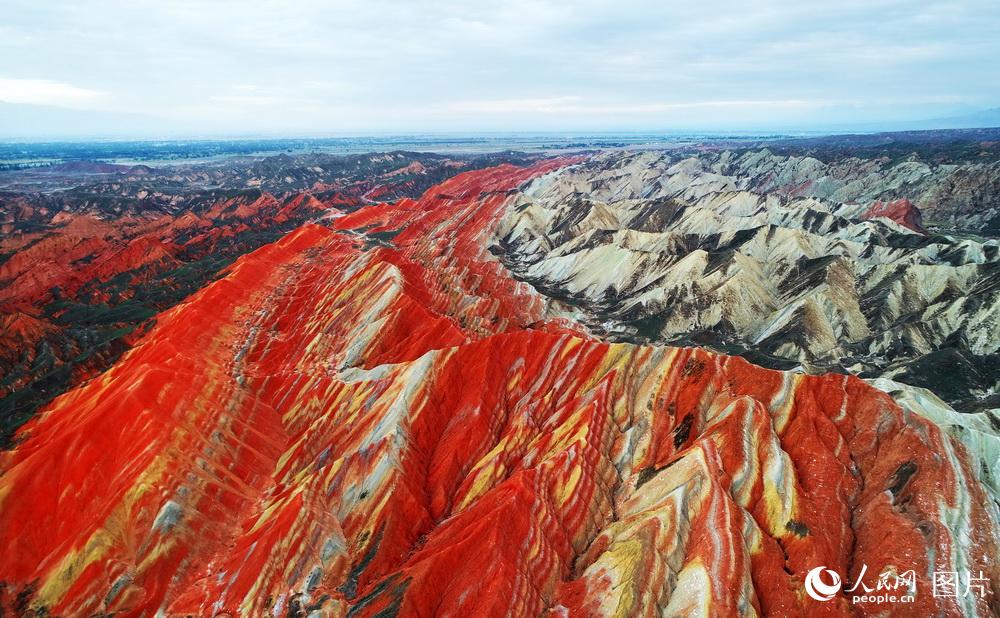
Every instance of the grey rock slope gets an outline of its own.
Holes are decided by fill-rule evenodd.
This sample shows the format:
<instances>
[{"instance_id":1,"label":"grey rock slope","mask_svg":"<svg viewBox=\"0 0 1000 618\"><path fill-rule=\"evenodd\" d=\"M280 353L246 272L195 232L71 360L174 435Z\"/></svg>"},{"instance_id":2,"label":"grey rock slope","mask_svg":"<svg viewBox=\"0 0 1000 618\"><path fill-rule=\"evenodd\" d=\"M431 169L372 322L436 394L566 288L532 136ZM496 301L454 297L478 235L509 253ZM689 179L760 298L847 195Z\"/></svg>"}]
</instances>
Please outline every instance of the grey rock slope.
<instances>
[{"instance_id":1,"label":"grey rock slope","mask_svg":"<svg viewBox=\"0 0 1000 618\"><path fill-rule=\"evenodd\" d=\"M928 388L959 409L995 409L1000 371L1000 251L996 240L918 233L888 219L861 219L866 204L800 196L770 189L816 174L773 172L771 181L751 180L724 173L734 164L721 154L711 166L699 158L678 159L666 153L602 153L582 163L536 180L512 198L495 236L494 251L514 274L561 302L593 331L612 339L697 344L745 356L762 365L811 371L844 371L868 377L882 377ZM897 197L886 189L864 199ZM844 188L825 193L843 196Z\"/></svg>"},{"instance_id":2,"label":"grey rock slope","mask_svg":"<svg viewBox=\"0 0 1000 618\"><path fill-rule=\"evenodd\" d=\"M952 164L930 163L915 157L910 160L894 162L885 158L843 157L827 163L808 156L780 156L763 149L740 153L729 151L704 155L691 161L707 172L732 178L739 188L761 193L776 193L791 197L803 196L824 198L837 202L869 203L876 200L909 199L919 207L930 221L939 225L994 234L1000 233L1000 162Z\"/></svg>"}]
</instances>

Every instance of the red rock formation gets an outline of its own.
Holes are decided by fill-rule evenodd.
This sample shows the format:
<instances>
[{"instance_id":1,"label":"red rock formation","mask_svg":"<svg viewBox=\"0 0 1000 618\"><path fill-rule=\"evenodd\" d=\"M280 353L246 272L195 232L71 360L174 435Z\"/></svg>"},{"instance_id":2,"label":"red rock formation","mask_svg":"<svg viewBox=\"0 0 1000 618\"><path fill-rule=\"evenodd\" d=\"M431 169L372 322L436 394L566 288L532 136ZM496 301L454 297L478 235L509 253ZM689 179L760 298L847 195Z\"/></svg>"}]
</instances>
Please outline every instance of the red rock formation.
<instances>
[{"instance_id":1,"label":"red rock formation","mask_svg":"<svg viewBox=\"0 0 1000 618\"><path fill-rule=\"evenodd\" d=\"M21 312L0 315L0 332L5 333L0 339L0 361L11 362L22 354L32 354L38 342L52 336L58 332L57 328L49 322Z\"/></svg>"},{"instance_id":2,"label":"red rock formation","mask_svg":"<svg viewBox=\"0 0 1000 618\"><path fill-rule=\"evenodd\" d=\"M648 615L879 615L895 606L810 599L801 584L808 570L822 565L856 579L860 568L915 570L919 594L903 615L989 615L996 597L951 599L930 596L930 572L968 565L981 568L1000 591L996 520L963 447L928 421L903 411L888 396L851 377L785 374L700 350L612 344L591 338L572 325L544 319L547 299L502 270L484 246L511 190L566 160L522 168L507 166L459 175L417 200L372 206L335 220L336 230L310 224L238 260L221 278L157 319L157 326L105 374L62 396L23 430L24 441L0 461L0 581L6 582L0 604L70 616L119 611L126 615L347 615L557 616ZM391 230L395 237L375 247L371 239Z\"/></svg>"},{"instance_id":3,"label":"red rock formation","mask_svg":"<svg viewBox=\"0 0 1000 618\"><path fill-rule=\"evenodd\" d=\"M0 241L0 250L13 252L12 258L0 265L0 302L23 307L44 303L52 288L59 287L61 295L72 298L81 286L94 281L104 281L116 275L153 265L159 267L146 270L146 277L178 265L174 258L182 245L205 254L211 253L218 238L230 238L252 226L258 228L307 219L325 212L338 212L335 205L357 206L361 203L356 199L336 195L326 204L307 194L297 194L281 200L262 192L255 197L237 197L219 200L200 214L188 212L178 217L165 216L157 218L124 218L113 221L99 219L93 216L59 213L52 218L53 229ZM190 235L191 230L206 229L204 235Z\"/></svg>"},{"instance_id":4,"label":"red rock formation","mask_svg":"<svg viewBox=\"0 0 1000 618\"><path fill-rule=\"evenodd\" d=\"M926 230L922 226L922 218L919 209L907 199L903 199L887 202L876 201L861 215L862 219L886 218L919 233L926 234Z\"/></svg>"},{"instance_id":5,"label":"red rock formation","mask_svg":"<svg viewBox=\"0 0 1000 618\"><path fill-rule=\"evenodd\" d=\"M96 256L116 251L122 235L116 226L89 216L72 216L57 234L36 233L6 261L0 267L0 303L27 306L48 294L52 288L74 285L80 280L76 275L82 262L91 260Z\"/></svg>"}]
</instances>

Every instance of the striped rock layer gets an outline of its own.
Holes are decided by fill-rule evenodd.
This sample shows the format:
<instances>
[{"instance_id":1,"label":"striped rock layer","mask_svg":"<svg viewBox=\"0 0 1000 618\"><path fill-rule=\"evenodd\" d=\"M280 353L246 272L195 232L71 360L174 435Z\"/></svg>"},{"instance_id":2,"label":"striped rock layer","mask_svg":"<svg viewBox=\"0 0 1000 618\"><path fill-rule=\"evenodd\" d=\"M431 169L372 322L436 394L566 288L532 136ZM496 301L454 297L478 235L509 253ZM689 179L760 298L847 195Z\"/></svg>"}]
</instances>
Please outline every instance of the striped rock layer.
<instances>
[{"instance_id":1,"label":"striped rock layer","mask_svg":"<svg viewBox=\"0 0 1000 618\"><path fill-rule=\"evenodd\" d=\"M232 616L714 616L987 615L998 610L997 515L963 445L929 420L898 405L890 396L851 376L783 374L702 350L607 343L552 313L549 299L509 275L485 248L518 186L573 161L556 159L528 168L505 166L455 176L418 199L366 208L336 220L334 227L308 225L240 259L218 280L159 318L156 326L109 371L60 397L23 430L20 446L4 455L0 480L0 606L13 613ZM806 596L802 579L820 565L854 579L867 573L916 571L915 600L906 606L854 602L845 594L823 603ZM983 570L992 591L984 597L935 598L930 592L933 571Z\"/></svg>"}]
</instances>

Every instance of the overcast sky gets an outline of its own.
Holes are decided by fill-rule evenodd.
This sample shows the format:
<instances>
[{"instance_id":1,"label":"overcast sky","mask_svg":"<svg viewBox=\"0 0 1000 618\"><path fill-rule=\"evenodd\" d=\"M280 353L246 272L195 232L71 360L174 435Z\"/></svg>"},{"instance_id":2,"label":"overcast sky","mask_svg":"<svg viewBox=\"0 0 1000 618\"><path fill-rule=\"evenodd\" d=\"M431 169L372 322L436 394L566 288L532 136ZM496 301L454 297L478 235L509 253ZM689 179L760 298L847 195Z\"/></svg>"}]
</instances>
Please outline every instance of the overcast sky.
<instances>
[{"instance_id":1,"label":"overcast sky","mask_svg":"<svg viewBox=\"0 0 1000 618\"><path fill-rule=\"evenodd\" d=\"M0 0L0 101L17 105L19 122L43 124L54 111L25 106L42 105L68 109L59 113L98 134L115 124L191 134L298 134L447 131L628 130L797 128L935 117L1000 106L1000 4L995 0L936 2L882 0L760 1L577 0L572 2L508 0L503 2L399 1L144 1L116 2Z\"/></svg>"}]
</instances>

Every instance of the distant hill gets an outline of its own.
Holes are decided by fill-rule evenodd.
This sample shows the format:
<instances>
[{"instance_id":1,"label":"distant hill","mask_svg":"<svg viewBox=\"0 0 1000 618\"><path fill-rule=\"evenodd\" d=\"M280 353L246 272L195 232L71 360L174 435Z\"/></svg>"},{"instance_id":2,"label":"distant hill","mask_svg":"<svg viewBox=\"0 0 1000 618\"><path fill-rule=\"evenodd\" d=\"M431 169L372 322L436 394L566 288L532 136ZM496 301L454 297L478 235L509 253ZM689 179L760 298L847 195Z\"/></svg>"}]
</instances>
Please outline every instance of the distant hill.
<instances>
[{"instance_id":1,"label":"distant hill","mask_svg":"<svg viewBox=\"0 0 1000 618\"><path fill-rule=\"evenodd\" d=\"M992 108L964 115L933 119L925 121L913 123L921 128L928 129L951 129L974 128L983 128L1000 127L1000 108Z\"/></svg>"},{"instance_id":2,"label":"distant hill","mask_svg":"<svg viewBox=\"0 0 1000 618\"><path fill-rule=\"evenodd\" d=\"M988 163L1000 161L1000 128L952 128L943 129L886 131L875 133L857 133L762 140L742 147L747 148L767 147L775 154L795 156L808 156L829 162L848 157L887 159L898 163L916 157L928 163L941 164Z\"/></svg>"}]
</instances>

